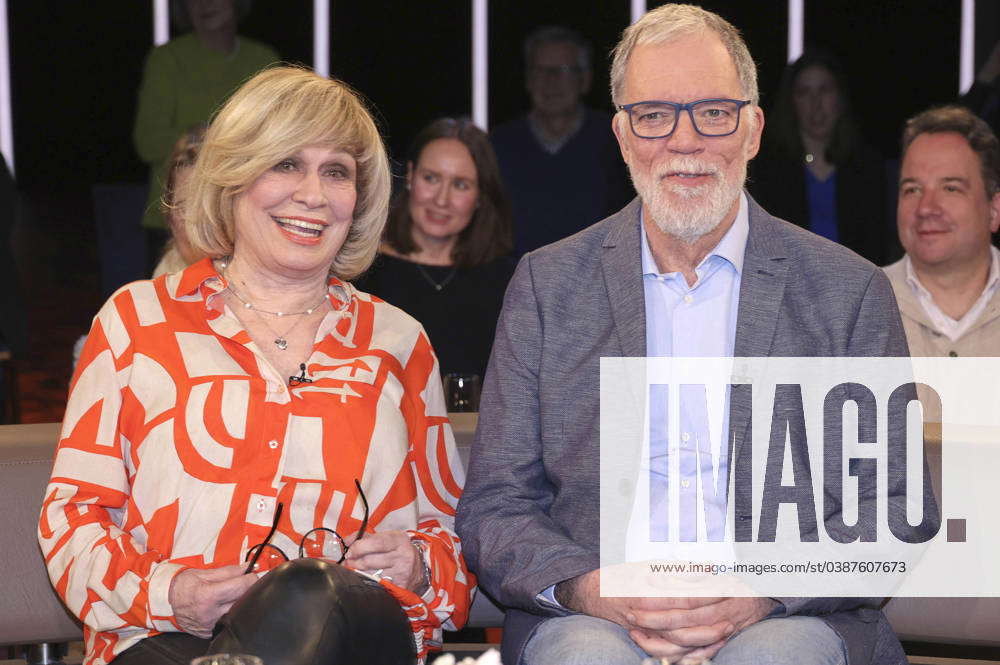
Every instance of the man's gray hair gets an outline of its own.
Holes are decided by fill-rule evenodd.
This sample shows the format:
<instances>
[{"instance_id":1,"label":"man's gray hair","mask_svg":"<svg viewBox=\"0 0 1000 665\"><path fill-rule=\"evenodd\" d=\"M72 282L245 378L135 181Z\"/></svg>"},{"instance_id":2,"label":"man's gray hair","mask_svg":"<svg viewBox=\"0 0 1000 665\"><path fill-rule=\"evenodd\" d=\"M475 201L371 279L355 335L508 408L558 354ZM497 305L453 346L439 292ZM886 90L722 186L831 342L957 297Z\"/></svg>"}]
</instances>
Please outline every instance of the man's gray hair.
<instances>
[{"instance_id":1,"label":"man's gray hair","mask_svg":"<svg viewBox=\"0 0 1000 665\"><path fill-rule=\"evenodd\" d=\"M622 97L626 67L635 47L640 45L661 44L706 30L713 32L718 36L730 55L741 83L744 95L755 107L759 101L756 65L738 29L720 16L693 5L677 4L666 4L647 12L639 21L625 29L619 42L612 52L613 59L611 69L611 91L613 103L617 106L623 102Z\"/></svg>"},{"instance_id":2,"label":"man's gray hair","mask_svg":"<svg viewBox=\"0 0 1000 665\"><path fill-rule=\"evenodd\" d=\"M576 47L578 54L578 62L582 73L591 71L592 53L592 45L581 33L568 27L551 25L538 28L531 32L526 38L523 45L525 66L529 70L533 65L536 52L543 45L551 43L569 43Z\"/></svg>"}]
</instances>

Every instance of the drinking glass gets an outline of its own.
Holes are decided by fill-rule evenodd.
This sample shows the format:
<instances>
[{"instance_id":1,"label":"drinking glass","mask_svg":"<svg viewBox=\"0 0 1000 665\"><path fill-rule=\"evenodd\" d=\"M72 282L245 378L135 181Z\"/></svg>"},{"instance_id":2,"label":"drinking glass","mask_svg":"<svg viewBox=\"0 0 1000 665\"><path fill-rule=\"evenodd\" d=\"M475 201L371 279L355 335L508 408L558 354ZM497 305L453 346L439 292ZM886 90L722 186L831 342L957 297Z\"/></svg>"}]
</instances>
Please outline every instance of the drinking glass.
<instances>
[{"instance_id":1,"label":"drinking glass","mask_svg":"<svg viewBox=\"0 0 1000 665\"><path fill-rule=\"evenodd\" d=\"M447 408L449 412L475 412L479 410L480 390L480 378L477 374L463 373L450 373L444 376L444 389Z\"/></svg>"},{"instance_id":2,"label":"drinking glass","mask_svg":"<svg viewBox=\"0 0 1000 665\"><path fill-rule=\"evenodd\" d=\"M229 654L223 653L203 656L194 659L190 661L190 665L263 665L263 661L259 657L245 654Z\"/></svg>"}]
</instances>

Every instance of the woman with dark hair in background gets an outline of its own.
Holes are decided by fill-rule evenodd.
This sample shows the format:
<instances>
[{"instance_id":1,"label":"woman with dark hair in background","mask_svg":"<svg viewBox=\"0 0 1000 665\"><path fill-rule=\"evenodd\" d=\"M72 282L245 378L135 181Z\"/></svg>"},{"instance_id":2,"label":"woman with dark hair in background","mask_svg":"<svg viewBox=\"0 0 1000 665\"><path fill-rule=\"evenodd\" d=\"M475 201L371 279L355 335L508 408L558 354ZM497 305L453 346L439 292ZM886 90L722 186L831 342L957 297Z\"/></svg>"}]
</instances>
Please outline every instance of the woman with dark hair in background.
<instances>
[{"instance_id":1,"label":"woman with dark hair in background","mask_svg":"<svg viewBox=\"0 0 1000 665\"><path fill-rule=\"evenodd\" d=\"M419 132L410 150L405 187L394 198L380 254L371 270L356 285L409 313L423 325L439 357L442 374L457 372L484 375L506 286L513 271L510 206L503 187L495 155L486 134L467 119L440 118Z\"/></svg>"},{"instance_id":2,"label":"woman with dark hair in background","mask_svg":"<svg viewBox=\"0 0 1000 665\"><path fill-rule=\"evenodd\" d=\"M774 214L846 246L878 265L885 263L889 236L884 162L881 156L863 140L851 112L846 78L841 67L831 54L821 51L809 51L785 69L775 104L768 115L760 156L751 164L752 174L748 187L759 203Z\"/></svg>"}]
</instances>

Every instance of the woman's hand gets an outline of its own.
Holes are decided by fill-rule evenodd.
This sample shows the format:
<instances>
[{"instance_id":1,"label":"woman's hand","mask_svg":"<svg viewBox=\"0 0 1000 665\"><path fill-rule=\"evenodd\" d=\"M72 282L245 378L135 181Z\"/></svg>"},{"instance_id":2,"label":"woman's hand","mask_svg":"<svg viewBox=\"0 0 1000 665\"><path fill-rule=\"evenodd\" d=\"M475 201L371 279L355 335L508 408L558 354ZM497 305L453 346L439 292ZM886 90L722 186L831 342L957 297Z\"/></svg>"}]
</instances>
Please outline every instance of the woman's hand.
<instances>
[{"instance_id":1,"label":"woman's hand","mask_svg":"<svg viewBox=\"0 0 1000 665\"><path fill-rule=\"evenodd\" d=\"M387 531L378 533L371 533L356 541L349 547L345 564L354 569L370 572L381 569L381 576L389 579L396 585L421 594L426 588L424 570L424 566L417 549L411 542L408 533L401 531Z\"/></svg>"},{"instance_id":2,"label":"woman's hand","mask_svg":"<svg viewBox=\"0 0 1000 665\"><path fill-rule=\"evenodd\" d=\"M173 609L176 621L184 631L202 638L210 638L215 624L231 607L258 579L257 575L243 573L243 567L232 565L214 569L186 569L179 573L172 579L168 593L168 599Z\"/></svg>"}]
</instances>

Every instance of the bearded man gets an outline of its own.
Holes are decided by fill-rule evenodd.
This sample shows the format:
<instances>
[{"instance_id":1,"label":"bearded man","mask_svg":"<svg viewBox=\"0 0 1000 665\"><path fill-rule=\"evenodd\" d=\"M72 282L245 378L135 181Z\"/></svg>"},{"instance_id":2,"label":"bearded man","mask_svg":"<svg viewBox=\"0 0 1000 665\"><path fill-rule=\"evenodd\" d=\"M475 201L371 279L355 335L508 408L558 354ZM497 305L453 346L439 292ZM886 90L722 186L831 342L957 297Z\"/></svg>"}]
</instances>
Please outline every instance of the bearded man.
<instances>
[{"instance_id":1,"label":"bearded man","mask_svg":"<svg viewBox=\"0 0 1000 665\"><path fill-rule=\"evenodd\" d=\"M873 598L612 598L599 595L599 361L603 356L906 356L908 348L890 284L878 268L844 248L767 214L743 190L748 161L757 154L764 119L758 101L755 65L738 31L721 17L693 6L667 4L651 11L623 33L612 63L613 128L639 196L620 212L571 237L524 256L508 289L482 397L480 419L457 523L466 557L482 588L507 608L503 637L503 661L515 665L638 665L647 654L681 662L750 663L906 663L905 655Z\"/></svg>"}]
</instances>

